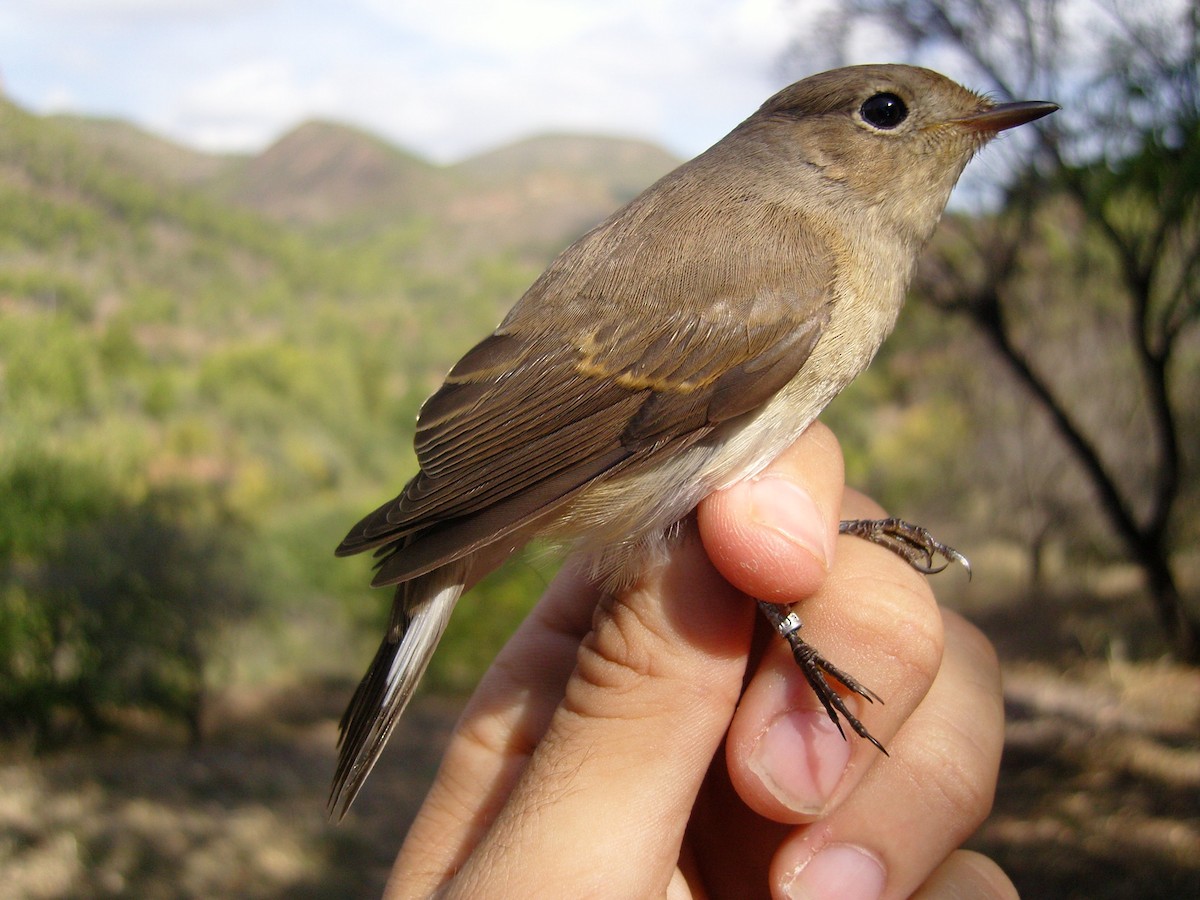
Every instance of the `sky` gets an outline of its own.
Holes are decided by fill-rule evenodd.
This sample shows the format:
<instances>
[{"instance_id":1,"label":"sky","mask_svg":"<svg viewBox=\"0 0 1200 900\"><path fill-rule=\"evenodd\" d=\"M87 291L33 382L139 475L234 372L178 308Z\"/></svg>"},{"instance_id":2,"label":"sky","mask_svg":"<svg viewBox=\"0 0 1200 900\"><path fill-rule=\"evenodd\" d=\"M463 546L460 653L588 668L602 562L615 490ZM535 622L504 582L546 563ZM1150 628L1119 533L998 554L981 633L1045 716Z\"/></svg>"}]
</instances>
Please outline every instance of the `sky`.
<instances>
[{"instance_id":1,"label":"sky","mask_svg":"<svg viewBox=\"0 0 1200 900\"><path fill-rule=\"evenodd\" d=\"M0 83L8 96L29 110L119 117L191 146L214 151L256 152L306 118L326 118L354 124L438 162L451 162L530 134L549 131L588 132L647 138L684 157L700 152L744 118L776 89L808 72L785 70L780 61L790 39L821 0L291 0L6 0L0 8Z\"/></svg>"}]
</instances>

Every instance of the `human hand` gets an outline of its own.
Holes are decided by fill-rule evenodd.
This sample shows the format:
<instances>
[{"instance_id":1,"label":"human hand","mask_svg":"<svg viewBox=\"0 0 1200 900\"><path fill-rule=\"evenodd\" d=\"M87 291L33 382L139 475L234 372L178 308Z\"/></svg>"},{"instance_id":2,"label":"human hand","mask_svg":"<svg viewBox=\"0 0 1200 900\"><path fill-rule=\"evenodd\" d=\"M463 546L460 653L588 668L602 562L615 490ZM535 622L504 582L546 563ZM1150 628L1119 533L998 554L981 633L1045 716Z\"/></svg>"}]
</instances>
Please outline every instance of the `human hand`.
<instances>
[{"instance_id":1,"label":"human hand","mask_svg":"<svg viewBox=\"0 0 1200 900\"><path fill-rule=\"evenodd\" d=\"M989 812L1004 732L998 669L992 648L977 630L952 613L939 611L925 579L894 555L858 539L836 536L838 518L879 516L871 501L843 489L841 453L831 433L818 424L760 476L706 499L667 561L617 597L604 597L568 564L486 674L457 726L434 784L405 842L388 887L389 897L563 897L720 896L835 897L1016 897L1011 883L990 860L957 848ZM797 605L805 639L887 700L871 706L850 695L845 700L889 750L889 758L855 736L845 742L807 687L784 642L768 635L749 597Z\"/></svg>"}]
</instances>

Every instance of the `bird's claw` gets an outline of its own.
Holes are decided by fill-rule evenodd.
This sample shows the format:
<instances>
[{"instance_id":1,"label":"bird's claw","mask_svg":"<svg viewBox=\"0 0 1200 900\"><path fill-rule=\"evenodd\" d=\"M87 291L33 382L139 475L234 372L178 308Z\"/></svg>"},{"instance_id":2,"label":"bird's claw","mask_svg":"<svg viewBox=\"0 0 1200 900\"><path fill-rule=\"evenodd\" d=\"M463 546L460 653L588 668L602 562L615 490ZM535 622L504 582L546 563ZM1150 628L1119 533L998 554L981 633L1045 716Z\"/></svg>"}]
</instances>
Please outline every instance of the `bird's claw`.
<instances>
[{"instance_id":1,"label":"bird's claw","mask_svg":"<svg viewBox=\"0 0 1200 900\"><path fill-rule=\"evenodd\" d=\"M849 710L845 702L828 681L832 678L869 702L883 702L875 693L819 655L812 646L800 638L801 620L789 607L759 600L758 605L777 633L787 641L797 664L830 718L844 738L843 719L857 735L868 741L887 756L886 749ZM893 517L879 520L847 520L840 522L839 532L859 537L891 550L919 572L930 574L941 572L953 563L960 563L971 574L970 563L964 555L937 540L923 527ZM940 564L935 563L937 559L945 560Z\"/></svg>"},{"instance_id":2,"label":"bird's claw","mask_svg":"<svg viewBox=\"0 0 1200 900\"><path fill-rule=\"evenodd\" d=\"M957 550L934 539L927 529L895 517L882 519L843 520L839 525L839 533L859 537L890 550L902 558L917 571L926 574L938 574L954 563L961 564L971 577L971 568L969 560ZM938 564L934 561L939 558L945 561Z\"/></svg>"},{"instance_id":3,"label":"bird's claw","mask_svg":"<svg viewBox=\"0 0 1200 900\"><path fill-rule=\"evenodd\" d=\"M797 664L828 715L845 739L846 735L841 722L842 717L853 731L888 756L887 750L850 711L841 696L832 688L826 676L830 676L869 702L883 704L882 699L847 673L830 663L818 654L813 647L799 637L801 622L797 615L787 606L758 601L759 607L779 635L787 641Z\"/></svg>"}]
</instances>

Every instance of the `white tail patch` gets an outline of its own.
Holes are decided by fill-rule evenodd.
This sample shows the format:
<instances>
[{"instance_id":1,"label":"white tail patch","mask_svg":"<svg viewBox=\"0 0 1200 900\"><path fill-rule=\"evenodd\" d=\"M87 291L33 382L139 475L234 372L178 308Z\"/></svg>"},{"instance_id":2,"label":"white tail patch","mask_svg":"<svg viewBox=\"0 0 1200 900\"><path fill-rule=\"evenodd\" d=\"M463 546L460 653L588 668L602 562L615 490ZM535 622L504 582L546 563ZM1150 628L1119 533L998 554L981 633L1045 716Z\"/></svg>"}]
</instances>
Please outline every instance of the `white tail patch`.
<instances>
[{"instance_id":1,"label":"white tail patch","mask_svg":"<svg viewBox=\"0 0 1200 900\"><path fill-rule=\"evenodd\" d=\"M378 759L383 747L412 696L446 628L455 605L464 588L464 565L455 563L448 565L398 587L394 616L401 624L398 640L390 629L343 716L340 728L339 758L329 801L330 814L339 820L344 816Z\"/></svg>"}]
</instances>

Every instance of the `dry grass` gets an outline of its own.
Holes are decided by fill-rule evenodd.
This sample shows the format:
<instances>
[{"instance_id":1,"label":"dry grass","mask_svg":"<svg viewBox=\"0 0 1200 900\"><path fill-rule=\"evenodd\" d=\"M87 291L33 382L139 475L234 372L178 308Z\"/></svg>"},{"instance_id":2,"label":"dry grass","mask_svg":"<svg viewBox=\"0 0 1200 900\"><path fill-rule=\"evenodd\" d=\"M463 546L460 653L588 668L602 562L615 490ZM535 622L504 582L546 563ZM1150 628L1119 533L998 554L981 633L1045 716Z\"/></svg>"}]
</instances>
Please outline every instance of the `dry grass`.
<instances>
[{"instance_id":1,"label":"dry grass","mask_svg":"<svg viewBox=\"0 0 1200 900\"><path fill-rule=\"evenodd\" d=\"M327 823L322 811L333 758L336 720L352 686L332 683L233 695L212 713L216 731L208 745L194 750L145 734L30 762L17 758L0 767L0 898L374 897L379 895L393 856L429 782L459 704L426 696L409 711L353 814L340 827ZM1171 898L1200 896L1200 672L1164 661L1136 603L1090 600L991 609L975 616L997 644L1006 662L1009 719L1007 747L995 810L972 844L1002 862L1026 898ZM1101 634L1122 634L1121 643L1100 640Z\"/></svg>"},{"instance_id":2,"label":"dry grass","mask_svg":"<svg viewBox=\"0 0 1200 900\"><path fill-rule=\"evenodd\" d=\"M1074 898L1100 900L1200 897L1200 670L1170 663L1140 603L1120 596L1109 599L1073 598L998 610L975 618L997 645L1005 664L1006 746L995 808L972 844L1004 865L1025 898Z\"/></svg>"},{"instance_id":3,"label":"dry grass","mask_svg":"<svg viewBox=\"0 0 1200 900\"><path fill-rule=\"evenodd\" d=\"M333 767L337 720L352 684L301 685L284 691L239 693L212 714L220 725L207 745L191 750L175 742L115 741L30 762L11 761L0 769L0 898L63 898L116 897L163 898L372 897L381 893L391 861L436 769L439 753L457 714L457 702L428 697L414 704L351 817L339 826L325 820L325 794Z\"/></svg>"}]
</instances>

